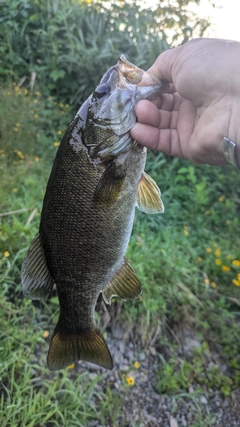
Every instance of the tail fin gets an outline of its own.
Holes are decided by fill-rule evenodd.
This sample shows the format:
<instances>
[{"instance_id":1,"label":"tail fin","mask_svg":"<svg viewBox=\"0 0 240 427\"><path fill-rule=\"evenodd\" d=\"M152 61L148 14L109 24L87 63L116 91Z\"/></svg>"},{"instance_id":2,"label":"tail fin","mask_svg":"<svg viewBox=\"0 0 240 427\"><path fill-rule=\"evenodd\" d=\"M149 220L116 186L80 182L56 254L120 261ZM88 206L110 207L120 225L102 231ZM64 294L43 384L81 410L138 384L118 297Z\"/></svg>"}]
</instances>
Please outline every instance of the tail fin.
<instances>
[{"instance_id":1,"label":"tail fin","mask_svg":"<svg viewBox=\"0 0 240 427\"><path fill-rule=\"evenodd\" d=\"M47 364L50 370L55 370L62 369L80 360L84 360L93 363L110 370L113 368L113 363L111 355L107 345L102 335L98 329L95 329L87 333L81 334L74 333L70 334L60 329L59 325L57 325L51 341L47 359Z\"/></svg>"}]
</instances>

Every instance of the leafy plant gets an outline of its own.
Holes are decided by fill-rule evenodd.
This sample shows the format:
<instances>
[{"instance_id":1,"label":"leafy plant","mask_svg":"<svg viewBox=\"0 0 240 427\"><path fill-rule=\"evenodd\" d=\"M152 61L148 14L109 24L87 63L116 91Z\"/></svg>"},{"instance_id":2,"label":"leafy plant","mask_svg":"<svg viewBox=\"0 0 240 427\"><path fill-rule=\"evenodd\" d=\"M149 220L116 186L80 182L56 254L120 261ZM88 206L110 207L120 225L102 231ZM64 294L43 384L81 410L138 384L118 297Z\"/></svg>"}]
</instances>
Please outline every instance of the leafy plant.
<instances>
[{"instance_id":1,"label":"leafy plant","mask_svg":"<svg viewBox=\"0 0 240 427\"><path fill-rule=\"evenodd\" d=\"M57 97L58 102L81 105L96 85L103 73L116 62L120 53L124 53L127 58L141 67L146 68L150 66L161 52L169 47L171 42L181 43L193 35L202 35L209 23L199 20L198 15L189 11L188 6L191 1L178 1L173 5L169 2L151 7L130 2L115 2L110 4L105 2L90 2L73 0L43 1L14 0L10 2L3 0L0 22L0 76L4 79L11 77L17 82L24 77L31 88L36 80L37 85L45 97L52 95Z\"/></svg>"},{"instance_id":2,"label":"leafy plant","mask_svg":"<svg viewBox=\"0 0 240 427\"><path fill-rule=\"evenodd\" d=\"M213 389L217 388L223 395L228 396L230 393L233 382L231 378L220 372L217 366L212 364L210 367L207 359L208 347L204 342L202 346L197 348L194 352L193 356L190 361L183 360L173 357L167 362L161 357L162 363L159 368L157 378L156 388L159 393L178 393L189 390L190 386L195 385L197 391L200 392L208 391L209 392Z\"/></svg>"}]
</instances>

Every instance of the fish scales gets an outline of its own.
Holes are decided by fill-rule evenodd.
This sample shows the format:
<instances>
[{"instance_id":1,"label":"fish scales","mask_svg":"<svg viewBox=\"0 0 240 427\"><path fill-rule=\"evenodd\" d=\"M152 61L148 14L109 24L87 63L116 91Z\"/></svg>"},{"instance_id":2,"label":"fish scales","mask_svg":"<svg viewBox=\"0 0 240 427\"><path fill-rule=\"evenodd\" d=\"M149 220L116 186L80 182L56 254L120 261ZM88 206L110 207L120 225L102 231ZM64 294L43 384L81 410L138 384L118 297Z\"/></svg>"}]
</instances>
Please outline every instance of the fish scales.
<instances>
[{"instance_id":1,"label":"fish scales","mask_svg":"<svg viewBox=\"0 0 240 427\"><path fill-rule=\"evenodd\" d=\"M89 306L93 306L92 299L96 301L100 292L112 278L112 272L117 270L121 266L128 242L134 216L135 197L138 185L145 163L145 153L140 147L136 146L133 152L133 157L136 165L136 151L139 161L138 180L133 181L130 176L126 176L122 193L114 205L108 208L99 209L93 202L93 193L102 175L102 167L97 165L90 161L86 149L75 153L66 139L59 151L56 163L61 162L61 168L54 168L54 173L50 178L50 190L47 188L47 202L43 204L42 216L40 228L44 250L48 255L47 263L52 275L60 290L61 294L65 298L59 299L63 315L67 319L71 318L71 322L65 322L68 329L78 324L82 325L82 319L88 319ZM74 294L79 292L79 283L81 283L81 291L84 302L80 307L74 302L73 306L75 310L70 312L63 308L69 306L68 301ZM79 182L81 182L81 192L85 197L79 198ZM70 171L66 180L64 171ZM95 283L95 287L89 287L90 282ZM61 200L59 200L59 193L61 189ZM52 191L50 199L48 190ZM69 286L72 290L69 296ZM64 301L64 307L62 307L61 301ZM127 160L131 163L131 157ZM67 208L67 213L63 211Z\"/></svg>"},{"instance_id":2,"label":"fish scales","mask_svg":"<svg viewBox=\"0 0 240 427\"><path fill-rule=\"evenodd\" d=\"M49 179L44 199L39 230L28 251L22 266L22 282L24 294L33 299L45 298L51 291L54 282L56 284L60 307L60 316L51 341L47 361L50 369L61 369L82 359L92 362L111 370L113 365L112 358L102 334L96 327L94 319L94 311L97 299L101 292L106 303L110 303L113 296L118 296L124 299L135 299L141 292L141 284L125 255L133 224L135 205L147 213L157 213L164 210L157 185L144 171L147 150L132 140L129 132L136 120L133 107L139 99L151 99L166 88L166 84L136 67L121 56L117 64L106 73L95 91L82 106L67 130L58 150Z\"/></svg>"}]
</instances>

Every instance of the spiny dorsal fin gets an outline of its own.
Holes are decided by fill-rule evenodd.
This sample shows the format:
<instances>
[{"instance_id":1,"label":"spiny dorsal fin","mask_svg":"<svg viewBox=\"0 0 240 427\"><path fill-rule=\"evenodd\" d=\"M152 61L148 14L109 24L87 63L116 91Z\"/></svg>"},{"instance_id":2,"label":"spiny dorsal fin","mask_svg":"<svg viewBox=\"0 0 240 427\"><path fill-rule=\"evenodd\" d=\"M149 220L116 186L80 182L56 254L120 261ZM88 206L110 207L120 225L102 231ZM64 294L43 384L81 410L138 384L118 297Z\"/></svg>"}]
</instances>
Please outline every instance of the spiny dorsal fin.
<instances>
[{"instance_id":1,"label":"spiny dorsal fin","mask_svg":"<svg viewBox=\"0 0 240 427\"><path fill-rule=\"evenodd\" d=\"M134 271L130 265L127 258L124 256L124 261L121 267L117 272L113 279L107 285L102 292L103 298L106 303L111 304L111 298L115 296L119 296L123 299L133 299L137 297L141 294L141 284L139 280Z\"/></svg>"},{"instance_id":2,"label":"spiny dorsal fin","mask_svg":"<svg viewBox=\"0 0 240 427\"><path fill-rule=\"evenodd\" d=\"M86 332L80 333L72 333L70 334L60 328L59 323L55 330L51 341L47 359L47 364L50 370L56 370L62 369L80 360L84 360L98 365L106 369L113 369L113 361L107 345L102 335L98 329L95 329L87 333Z\"/></svg>"},{"instance_id":3,"label":"spiny dorsal fin","mask_svg":"<svg viewBox=\"0 0 240 427\"><path fill-rule=\"evenodd\" d=\"M40 233L37 233L29 248L22 265L21 275L22 287L24 293L28 298L35 299L40 299L44 298L51 292L54 282L52 278L48 269L44 252L41 241Z\"/></svg>"},{"instance_id":4,"label":"spiny dorsal fin","mask_svg":"<svg viewBox=\"0 0 240 427\"><path fill-rule=\"evenodd\" d=\"M112 162L107 168L101 177L98 183L94 193L93 200L96 205L101 208L106 208L110 206L118 199L126 173L125 165L121 164L116 164L116 162Z\"/></svg>"},{"instance_id":5,"label":"spiny dorsal fin","mask_svg":"<svg viewBox=\"0 0 240 427\"><path fill-rule=\"evenodd\" d=\"M147 174L144 171L139 183L137 193L137 199L136 204L139 209L146 213L152 214L164 212L164 206L160 196L162 195L159 188L153 179Z\"/></svg>"}]
</instances>

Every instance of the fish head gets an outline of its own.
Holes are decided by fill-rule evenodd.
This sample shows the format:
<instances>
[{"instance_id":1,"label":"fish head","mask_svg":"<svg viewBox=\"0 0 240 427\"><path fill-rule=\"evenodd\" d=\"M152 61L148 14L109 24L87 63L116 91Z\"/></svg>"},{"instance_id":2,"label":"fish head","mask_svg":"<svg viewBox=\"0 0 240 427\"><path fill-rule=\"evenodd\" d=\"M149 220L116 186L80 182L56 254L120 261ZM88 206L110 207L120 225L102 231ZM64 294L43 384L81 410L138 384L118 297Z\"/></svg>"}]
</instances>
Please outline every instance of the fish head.
<instances>
[{"instance_id":1,"label":"fish head","mask_svg":"<svg viewBox=\"0 0 240 427\"><path fill-rule=\"evenodd\" d=\"M168 83L139 68L130 62L121 54L116 65L112 66L105 74L89 99L88 106L88 111L86 121L86 129L91 129L96 141L89 141L89 151L92 158L98 157L102 160L107 160L112 159L128 152L135 143L130 134L130 130L136 122L136 117L134 108L137 102L142 99L146 99L151 100L161 93L168 87Z\"/></svg>"}]
</instances>

